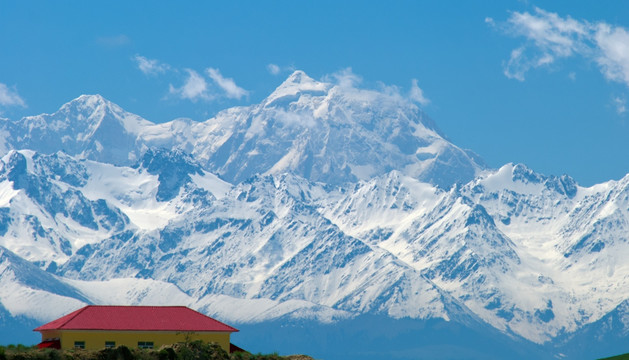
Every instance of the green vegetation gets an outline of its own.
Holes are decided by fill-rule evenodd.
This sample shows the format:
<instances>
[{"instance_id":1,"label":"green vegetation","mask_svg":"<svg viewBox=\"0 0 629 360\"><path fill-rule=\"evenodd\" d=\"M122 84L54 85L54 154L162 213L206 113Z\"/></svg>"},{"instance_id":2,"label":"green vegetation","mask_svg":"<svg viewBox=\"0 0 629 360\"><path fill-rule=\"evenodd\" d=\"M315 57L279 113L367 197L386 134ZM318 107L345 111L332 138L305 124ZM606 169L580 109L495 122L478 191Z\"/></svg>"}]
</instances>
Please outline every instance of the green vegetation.
<instances>
[{"instance_id":1,"label":"green vegetation","mask_svg":"<svg viewBox=\"0 0 629 360\"><path fill-rule=\"evenodd\" d=\"M601 359L598 360L629 360L629 353L625 354L610 357Z\"/></svg>"},{"instance_id":2,"label":"green vegetation","mask_svg":"<svg viewBox=\"0 0 629 360\"><path fill-rule=\"evenodd\" d=\"M176 344L158 349L132 349L122 346L115 348L92 351L75 349L71 350L39 349L34 346L14 345L0 346L0 360L312 360L312 358L304 355L280 356L276 354L253 354L242 352L229 354L216 344L209 344L198 341L187 343Z\"/></svg>"}]
</instances>

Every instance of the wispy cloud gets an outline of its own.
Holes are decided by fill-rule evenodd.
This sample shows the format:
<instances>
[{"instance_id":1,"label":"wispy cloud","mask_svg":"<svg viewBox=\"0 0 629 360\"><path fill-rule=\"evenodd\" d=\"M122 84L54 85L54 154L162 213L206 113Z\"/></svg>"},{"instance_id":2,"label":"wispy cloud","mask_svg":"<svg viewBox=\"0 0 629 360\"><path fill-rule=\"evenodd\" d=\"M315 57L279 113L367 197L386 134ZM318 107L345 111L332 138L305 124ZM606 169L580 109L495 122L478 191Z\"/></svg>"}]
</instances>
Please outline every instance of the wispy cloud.
<instances>
[{"instance_id":1,"label":"wispy cloud","mask_svg":"<svg viewBox=\"0 0 629 360\"><path fill-rule=\"evenodd\" d=\"M240 99L243 97L248 95L250 93L248 91L238 86L233 79L223 77L219 70L214 68L207 68L206 71L208 75L214 82L224 93L228 98L236 99Z\"/></svg>"},{"instance_id":2,"label":"wispy cloud","mask_svg":"<svg viewBox=\"0 0 629 360\"><path fill-rule=\"evenodd\" d=\"M157 60L153 59L149 59L143 56L136 55L132 58L136 63L140 71L141 71L146 75L156 75L164 73L171 68L168 64L162 63Z\"/></svg>"},{"instance_id":3,"label":"wispy cloud","mask_svg":"<svg viewBox=\"0 0 629 360\"><path fill-rule=\"evenodd\" d=\"M123 34L119 34L121 35L109 36L105 36L97 38L96 41L99 44L108 47L119 47L127 45L131 43L131 39L127 36Z\"/></svg>"},{"instance_id":4,"label":"wispy cloud","mask_svg":"<svg viewBox=\"0 0 629 360\"><path fill-rule=\"evenodd\" d=\"M431 101L424 96L423 91L418 85L418 81L416 79L412 79L412 85L409 93L409 97L411 100L416 102L423 106L427 106L430 102Z\"/></svg>"},{"instance_id":5,"label":"wispy cloud","mask_svg":"<svg viewBox=\"0 0 629 360\"><path fill-rule=\"evenodd\" d=\"M281 68L277 65L272 63L267 65L267 69L269 73L273 75L277 75L281 72Z\"/></svg>"},{"instance_id":6,"label":"wispy cloud","mask_svg":"<svg viewBox=\"0 0 629 360\"><path fill-rule=\"evenodd\" d=\"M297 68L293 65L290 65L282 66L272 63L271 63L266 66L267 71L272 75L279 75L283 73L290 73L294 72Z\"/></svg>"},{"instance_id":7,"label":"wispy cloud","mask_svg":"<svg viewBox=\"0 0 629 360\"><path fill-rule=\"evenodd\" d=\"M0 106L17 106L26 107L26 103L20 96L17 91L15 87L10 88L6 85L0 82Z\"/></svg>"},{"instance_id":8,"label":"wispy cloud","mask_svg":"<svg viewBox=\"0 0 629 360\"><path fill-rule=\"evenodd\" d=\"M191 69L183 69L187 72L187 77L183 85L179 88L175 87L171 84L169 86L169 93L177 96L183 99L187 99L195 102L198 100L210 100L214 97L209 94L207 83L204 78L195 71Z\"/></svg>"},{"instance_id":9,"label":"wispy cloud","mask_svg":"<svg viewBox=\"0 0 629 360\"><path fill-rule=\"evenodd\" d=\"M623 97L614 97L612 100L616 110L617 114L622 115L626 113L627 111L626 103L627 103L625 98Z\"/></svg>"},{"instance_id":10,"label":"wispy cloud","mask_svg":"<svg viewBox=\"0 0 629 360\"><path fill-rule=\"evenodd\" d=\"M170 84L168 94L183 99L189 100L195 102L199 100L209 101L224 97L232 99L240 99L249 95L248 91L237 85L235 81L231 78L227 78L222 75L219 69L210 67L201 73L189 68L179 69L171 66L156 59L151 59L137 54L131 58L135 63L138 69L147 76L157 76L166 74L170 77L180 78L183 83L180 87Z\"/></svg>"},{"instance_id":11,"label":"wispy cloud","mask_svg":"<svg viewBox=\"0 0 629 360\"><path fill-rule=\"evenodd\" d=\"M604 23L599 23L596 27L596 31L594 37L596 43L600 51L595 54L596 60L603 72L606 78L616 81L623 82L629 86L629 34L625 28L619 27L613 27Z\"/></svg>"},{"instance_id":12,"label":"wispy cloud","mask_svg":"<svg viewBox=\"0 0 629 360\"><path fill-rule=\"evenodd\" d=\"M569 17L563 18L554 13L535 8L535 14L513 12L502 28L508 33L526 38L527 42L519 47L513 50L504 70L504 75L524 82L526 72L533 68L543 67L552 64L557 60L578 54L585 55L590 52L591 45L587 38L592 36L590 23L580 22ZM490 24L494 24L493 20Z\"/></svg>"},{"instance_id":13,"label":"wispy cloud","mask_svg":"<svg viewBox=\"0 0 629 360\"><path fill-rule=\"evenodd\" d=\"M382 95L386 96L391 100L390 104L405 104L413 103L425 106L430 104L430 100L425 96L423 91L418 85L418 79L411 79L411 87L408 92L395 85L389 85L379 82L377 87L373 89L366 88L361 86L363 79L360 75L355 74L349 67L336 72L322 76L322 81L344 89L344 91L352 93L354 97L361 98L367 103L376 101L380 101Z\"/></svg>"},{"instance_id":14,"label":"wispy cloud","mask_svg":"<svg viewBox=\"0 0 629 360\"><path fill-rule=\"evenodd\" d=\"M505 63L504 74L508 77L523 81L527 72L532 69L548 66L555 63L560 59L575 56L580 56L598 64L603 75L609 80L619 82L629 86L629 34L625 28L618 26L613 26L604 22L591 23L587 21L574 19L569 16L563 17L536 7L533 13L525 12L513 12L505 24L496 25L493 19L485 19L486 23L501 29L507 33L516 36L525 38L526 42L512 51L509 60Z\"/></svg>"},{"instance_id":15,"label":"wispy cloud","mask_svg":"<svg viewBox=\"0 0 629 360\"><path fill-rule=\"evenodd\" d=\"M351 67L348 67L337 72L323 76L324 81L335 83L339 86L343 88L354 88L363 81L362 77L354 73L353 72Z\"/></svg>"}]
</instances>

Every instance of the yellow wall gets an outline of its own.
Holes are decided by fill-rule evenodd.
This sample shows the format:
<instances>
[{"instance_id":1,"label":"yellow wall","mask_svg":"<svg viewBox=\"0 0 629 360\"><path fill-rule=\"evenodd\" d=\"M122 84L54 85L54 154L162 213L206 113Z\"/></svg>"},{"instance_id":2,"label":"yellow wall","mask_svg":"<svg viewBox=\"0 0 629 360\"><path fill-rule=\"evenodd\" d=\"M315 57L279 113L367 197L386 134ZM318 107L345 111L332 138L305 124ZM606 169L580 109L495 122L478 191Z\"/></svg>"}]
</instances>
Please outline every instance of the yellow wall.
<instances>
[{"instance_id":1,"label":"yellow wall","mask_svg":"<svg viewBox=\"0 0 629 360\"><path fill-rule=\"evenodd\" d=\"M54 338L60 338L62 349L73 349L75 341L85 341L85 349L96 350L104 348L106 341L114 341L116 346L124 345L130 348L136 348L139 341L146 341L154 343L154 349L158 349L163 345L168 345L180 342L199 340L206 342L214 342L221 346L225 351L229 352L230 344L230 333L226 332L204 332L182 333L162 331L107 331L85 330L64 330L60 331L42 331L42 340Z\"/></svg>"}]
</instances>

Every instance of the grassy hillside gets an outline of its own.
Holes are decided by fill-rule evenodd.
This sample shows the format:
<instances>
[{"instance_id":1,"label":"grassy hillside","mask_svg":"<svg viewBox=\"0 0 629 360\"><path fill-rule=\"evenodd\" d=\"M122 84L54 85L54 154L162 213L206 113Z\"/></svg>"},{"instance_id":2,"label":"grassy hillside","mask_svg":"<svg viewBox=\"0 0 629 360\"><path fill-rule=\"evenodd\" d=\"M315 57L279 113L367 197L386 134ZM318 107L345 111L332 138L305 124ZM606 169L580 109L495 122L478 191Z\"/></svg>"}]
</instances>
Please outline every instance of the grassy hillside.
<instances>
[{"instance_id":1,"label":"grassy hillside","mask_svg":"<svg viewBox=\"0 0 629 360\"><path fill-rule=\"evenodd\" d=\"M186 344L175 344L171 346L166 346L156 350L132 349L122 346L116 348L94 351L73 349L73 350L39 349L35 347L28 347L21 345L0 346L0 360L314 360L310 357L303 355L280 356L276 354L252 354L244 352L228 354L218 345L197 341Z\"/></svg>"},{"instance_id":2,"label":"grassy hillside","mask_svg":"<svg viewBox=\"0 0 629 360\"><path fill-rule=\"evenodd\" d=\"M620 355L604 358L598 360L629 360L629 353L627 353L625 354Z\"/></svg>"}]
</instances>

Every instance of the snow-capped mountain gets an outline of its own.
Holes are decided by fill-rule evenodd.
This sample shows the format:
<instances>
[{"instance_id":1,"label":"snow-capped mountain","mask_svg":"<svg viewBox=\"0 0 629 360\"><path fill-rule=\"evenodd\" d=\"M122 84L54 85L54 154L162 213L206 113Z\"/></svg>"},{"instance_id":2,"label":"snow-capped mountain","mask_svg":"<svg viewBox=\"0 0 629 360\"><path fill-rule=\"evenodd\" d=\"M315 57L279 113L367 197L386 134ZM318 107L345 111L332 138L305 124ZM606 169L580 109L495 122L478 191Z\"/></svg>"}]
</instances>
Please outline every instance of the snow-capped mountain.
<instances>
[{"instance_id":1,"label":"snow-capped mountain","mask_svg":"<svg viewBox=\"0 0 629 360\"><path fill-rule=\"evenodd\" d=\"M450 143L431 120L414 104L392 89L367 90L343 83L316 81L298 70L259 104L229 109L202 123L183 119L157 125L127 112L99 96L80 96L53 113L0 122L0 132L5 150L0 165L0 321L14 326L16 319L45 321L60 314L41 311L43 301L52 301L60 313L87 303L184 304L231 322L264 323L284 319L323 323L346 321L365 315L420 322L441 321L520 342L555 344L549 352L595 331L601 339L618 330L629 332L625 319L629 290L629 268L624 260L629 254L629 177L584 189L568 176L543 176L522 165L508 164L496 170L486 169L478 157Z\"/></svg>"},{"instance_id":2,"label":"snow-capped mountain","mask_svg":"<svg viewBox=\"0 0 629 360\"><path fill-rule=\"evenodd\" d=\"M32 149L44 153L52 153L60 151L82 158L87 158L109 163L128 163L137 160L136 139L139 133L153 124L135 115L125 112L121 108L98 95L84 95L64 105L56 113L25 117L15 122L5 121L5 130L11 135L5 139L5 147L17 149Z\"/></svg>"},{"instance_id":3,"label":"snow-capped mountain","mask_svg":"<svg viewBox=\"0 0 629 360\"><path fill-rule=\"evenodd\" d=\"M239 183L254 175L290 172L313 181L337 185L368 179L394 170L446 188L456 182L464 183L472 179L484 166L477 156L461 149L446 140L432 121L412 102L396 93L361 89L346 85L314 81L302 71L296 71L268 97L257 105L227 109L201 124L181 119L157 125L129 113L98 95L84 95L63 106L56 113L27 117L15 122L4 120L5 145L6 149L29 149L44 153L64 152L80 159L88 159L116 165L133 165L148 148L178 149L193 156L203 167L231 183Z\"/></svg>"},{"instance_id":4,"label":"snow-capped mountain","mask_svg":"<svg viewBox=\"0 0 629 360\"><path fill-rule=\"evenodd\" d=\"M208 166L227 181L238 183L256 174L290 172L313 181L336 185L368 179L397 169L410 176L435 184L447 187L456 182L466 182L472 179L483 166L474 154L464 151L445 140L433 122L415 105L398 94L360 89L347 85L318 82L297 70L268 97L258 105L221 114L206 124L217 128L212 132L222 134L215 142L216 150L199 153L202 157L208 152Z\"/></svg>"}]
</instances>

